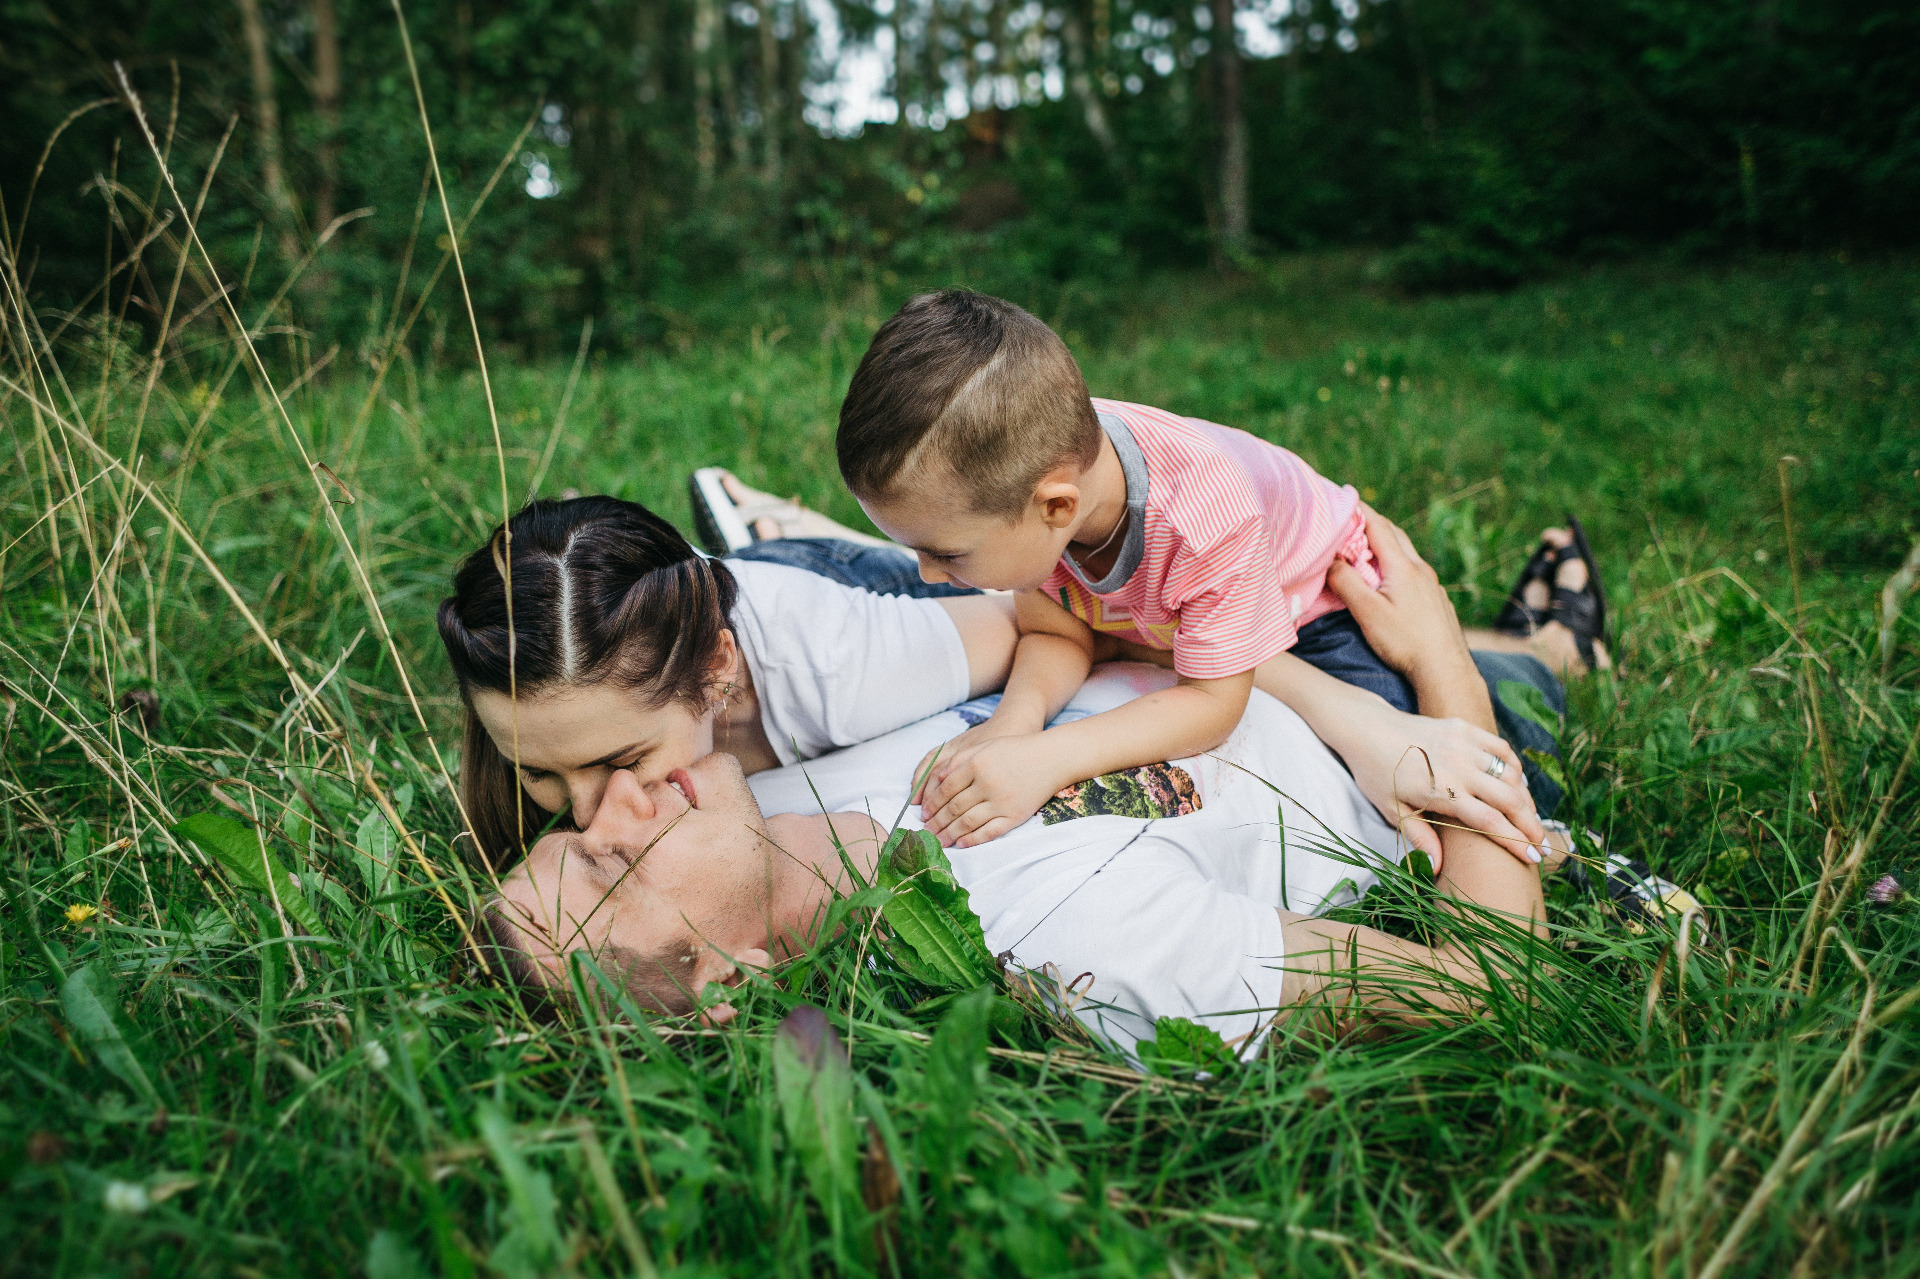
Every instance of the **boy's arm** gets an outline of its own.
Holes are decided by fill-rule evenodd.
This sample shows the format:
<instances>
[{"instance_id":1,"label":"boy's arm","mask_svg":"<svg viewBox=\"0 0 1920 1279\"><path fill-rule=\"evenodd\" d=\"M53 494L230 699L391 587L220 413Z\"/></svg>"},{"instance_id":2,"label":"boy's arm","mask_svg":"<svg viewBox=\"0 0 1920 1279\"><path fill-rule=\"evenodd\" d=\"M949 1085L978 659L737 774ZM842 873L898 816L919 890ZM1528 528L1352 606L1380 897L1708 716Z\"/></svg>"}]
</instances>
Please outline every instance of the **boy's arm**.
<instances>
[{"instance_id":1,"label":"boy's arm","mask_svg":"<svg viewBox=\"0 0 1920 1279\"><path fill-rule=\"evenodd\" d=\"M1017 733L1038 733L1065 706L1088 676L1094 649L1094 633L1090 627L1040 591L1022 591L1015 596L1015 616L1020 638L1000 706L983 730L997 724L997 730L981 736L1002 736Z\"/></svg>"},{"instance_id":2,"label":"boy's arm","mask_svg":"<svg viewBox=\"0 0 1920 1279\"><path fill-rule=\"evenodd\" d=\"M1010 614L1017 641L1011 647L1011 669L1005 676L1001 704L988 719L924 756L914 768L912 803L925 803L925 796L972 748L989 739L1040 733L1080 687L1089 672L1094 640L1092 629L1049 598L1034 590L1016 594ZM974 654L969 648L970 669Z\"/></svg>"},{"instance_id":3,"label":"boy's arm","mask_svg":"<svg viewBox=\"0 0 1920 1279\"><path fill-rule=\"evenodd\" d=\"M1254 685L1252 671L1210 681L1182 678L1178 685L1143 696L1111 711L1040 732L993 738L962 749L929 785L922 803L926 828L945 845L967 847L983 843L1023 823L1061 788L1116 770L1198 754L1221 745L1237 725Z\"/></svg>"}]
</instances>

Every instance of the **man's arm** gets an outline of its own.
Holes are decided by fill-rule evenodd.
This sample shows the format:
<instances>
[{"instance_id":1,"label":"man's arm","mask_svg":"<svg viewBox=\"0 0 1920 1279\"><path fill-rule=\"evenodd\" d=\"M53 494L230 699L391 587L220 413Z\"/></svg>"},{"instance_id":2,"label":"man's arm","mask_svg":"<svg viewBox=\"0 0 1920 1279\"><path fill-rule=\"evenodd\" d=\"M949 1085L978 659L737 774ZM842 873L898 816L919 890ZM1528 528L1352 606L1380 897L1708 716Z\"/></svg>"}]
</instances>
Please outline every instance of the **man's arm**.
<instances>
[{"instance_id":1,"label":"man's arm","mask_svg":"<svg viewBox=\"0 0 1920 1279\"><path fill-rule=\"evenodd\" d=\"M1458 718L1491 733L1496 728L1490 698L1474 663L1450 601L1434 570L1421 559L1405 532L1370 509L1366 512L1368 534L1382 575L1379 590L1370 589L1354 568L1337 559L1327 581L1350 609L1376 653L1412 681L1422 715L1439 718ZM1451 826L1441 829L1443 857L1437 884L1444 892L1537 924L1544 918L1544 904L1537 867L1515 859L1478 831Z\"/></svg>"},{"instance_id":2,"label":"man's arm","mask_svg":"<svg viewBox=\"0 0 1920 1279\"><path fill-rule=\"evenodd\" d=\"M1035 590L1015 595L1013 618L1017 634L1000 704L988 719L923 757L913 771L913 802L926 804L928 793L971 751L988 740L1041 732L1084 682L1090 669L1095 634L1086 624Z\"/></svg>"}]
</instances>

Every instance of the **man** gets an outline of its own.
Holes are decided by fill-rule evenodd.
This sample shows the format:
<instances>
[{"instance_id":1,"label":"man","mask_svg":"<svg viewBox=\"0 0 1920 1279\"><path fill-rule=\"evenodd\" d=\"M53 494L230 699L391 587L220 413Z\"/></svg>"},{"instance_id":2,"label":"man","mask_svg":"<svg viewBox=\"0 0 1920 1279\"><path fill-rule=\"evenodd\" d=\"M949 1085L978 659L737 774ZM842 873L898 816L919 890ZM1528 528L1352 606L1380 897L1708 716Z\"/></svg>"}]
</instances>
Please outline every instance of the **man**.
<instances>
[{"instance_id":1,"label":"man","mask_svg":"<svg viewBox=\"0 0 1920 1279\"><path fill-rule=\"evenodd\" d=\"M1464 988L1485 984L1479 960L1450 946L1430 947L1315 915L1365 892L1381 862L1398 858L1402 844L1330 752L1285 705L1257 693L1236 731L1218 751L1092 780L999 840L949 853L995 953L1011 952L1017 965L1093 975L1092 997L1074 1010L1092 1030L1127 1051L1164 1015L1199 1020L1249 1052L1275 1010L1318 1000L1389 1015L1465 1006ZM692 994L805 951L832 894L850 889L840 849L867 875L894 821L905 818L910 782L899 767L976 723L984 708L971 703L834 756L744 779L733 757L715 753L648 786L617 772L586 831L547 835L505 880L489 921L523 981L547 986L561 980L565 953L589 949L654 1008L683 1012ZM1424 714L1460 717L1492 730L1492 710L1444 591L1399 528L1369 516L1383 584L1376 592L1350 572L1329 577L1382 656L1412 679ZM1437 890L1536 927L1543 914L1538 872L1472 830L1445 830ZM1085 685L1068 713L1095 715L1172 679L1153 667L1110 667Z\"/></svg>"}]
</instances>

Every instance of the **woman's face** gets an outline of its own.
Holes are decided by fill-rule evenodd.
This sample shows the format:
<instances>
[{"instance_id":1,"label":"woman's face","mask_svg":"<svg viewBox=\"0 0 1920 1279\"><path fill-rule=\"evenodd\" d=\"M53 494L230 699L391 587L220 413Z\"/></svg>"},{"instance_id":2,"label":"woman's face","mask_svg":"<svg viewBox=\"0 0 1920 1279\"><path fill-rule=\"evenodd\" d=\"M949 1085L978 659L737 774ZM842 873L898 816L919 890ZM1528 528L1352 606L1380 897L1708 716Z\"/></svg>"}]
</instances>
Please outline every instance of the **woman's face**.
<instances>
[{"instance_id":1,"label":"woman's face","mask_svg":"<svg viewBox=\"0 0 1920 1279\"><path fill-rule=\"evenodd\" d=\"M531 799L550 814L571 807L570 821L579 830L591 825L608 780L617 769L631 772L642 785L664 781L673 770L688 766L714 750L714 706L694 707L676 702L650 708L639 694L607 684L581 685L559 683L522 693L516 702L502 691L474 690L471 705L503 759L517 762L522 787ZM718 701L737 679L742 663L730 631L722 630L708 681Z\"/></svg>"}]
</instances>

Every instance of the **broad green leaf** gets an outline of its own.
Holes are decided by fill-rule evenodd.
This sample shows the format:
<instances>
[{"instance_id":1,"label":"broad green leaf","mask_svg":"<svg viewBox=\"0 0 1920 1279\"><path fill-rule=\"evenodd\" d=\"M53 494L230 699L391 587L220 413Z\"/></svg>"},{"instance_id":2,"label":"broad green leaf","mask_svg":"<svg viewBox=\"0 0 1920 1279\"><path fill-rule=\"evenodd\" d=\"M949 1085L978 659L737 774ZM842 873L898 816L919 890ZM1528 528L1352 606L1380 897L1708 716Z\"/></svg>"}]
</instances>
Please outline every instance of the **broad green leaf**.
<instances>
[{"instance_id":1,"label":"broad green leaf","mask_svg":"<svg viewBox=\"0 0 1920 1279\"><path fill-rule=\"evenodd\" d=\"M853 1107L854 1083L845 1048L820 1008L802 1004L781 1021L772 1048L774 1083L784 1129L814 1195L838 1235L858 1200L858 1131Z\"/></svg>"},{"instance_id":2,"label":"broad green leaf","mask_svg":"<svg viewBox=\"0 0 1920 1279\"><path fill-rule=\"evenodd\" d=\"M897 831L884 850L875 874L879 883L894 894L880 909L883 917L902 943L894 956L908 972L923 983L951 990L969 990L991 980L995 970L977 915L972 910L968 894L953 877L950 866L935 840L923 832Z\"/></svg>"},{"instance_id":3,"label":"broad green leaf","mask_svg":"<svg viewBox=\"0 0 1920 1279\"><path fill-rule=\"evenodd\" d=\"M393 829L381 811L375 806L358 823L354 844L357 855L356 861L371 896L380 897L394 890L398 842Z\"/></svg>"},{"instance_id":4,"label":"broad green leaf","mask_svg":"<svg viewBox=\"0 0 1920 1279\"><path fill-rule=\"evenodd\" d=\"M1139 1041L1136 1053L1151 1072L1161 1074L1226 1073L1238 1065L1238 1059L1215 1030L1179 1017L1161 1017L1155 1023L1155 1039Z\"/></svg>"},{"instance_id":5,"label":"broad green leaf","mask_svg":"<svg viewBox=\"0 0 1920 1279\"><path fill-rule=\"evenodd\" d=\"M91 831L85 820L74 822L66 835L63 853L63 860L67 865L72 866L84 860L90 854L92 847Z\"/></svg>"},{"instance_id":6,"label":"broad green leaf","mask_svg":"<svg viewBox=\"0 0 1920 1279\"><path fill-rule=\"evenodd\" d=\"M171 828L176 836L188 840L217 861L241 883L265 895L276 896L286 915L310 935L320 935L325 931L305 895L254 829L225 814L205 812L185 817Z\"/></svg>"},{"instance_id":7,"label":"broad green leaf","mask_svg":"<svg viewBox=\"0 0 1920 1279\"><path fill-rule=\"evenodd\" d=\"M96 959L71 973L61 987L62 1009L78 1036L106 1068L149 1104L158 1104L158 1094L148 1074L134 1052L123 1029L117 991L101 960Z\"/></svg>"},{"instance_id":8,"label":"broad green leaf","mask_svg":"<svg viewBox=\"0 0 1920 1279\"><path fill-rule=\"evenodd\" d=\"M922 1160L941 1190L948 1190L971 1144L974 1128L973 1112L986 1067L987 1028L995 1000L992 990L981 988L959 998L943 1016L930 1045L923 1077L927 1110L919 1141Z\"/></svg>"},{"instance_id":9,"label":"broad green leaf","mask_svg":"<svg viewBox=\"0 0 1920 1279\"><path fill-rule=\"evenodd\" d=\"M1543 692L1533 685L1513 680L1500 680L1497 685L1497 692L1502 703L1513 713L1539 726L1558 740L1561 732L1561 717L1548 703Z\"/></svg>"},{"instance_id":10,"label":"broad green leaf","mask_svg":"<svg viewBox=\"0 0 1920 1279\"><path fill-rule=\"evenodd\" d=\"M533 1279L546 1274L561 1252L561 1238L556 1218L557 1202L549 1175L531 1168L517 1147L511 1127L498 1107L489 1102L479 1106L479 1129L507 1187L509 1196L508 1228L489 1257L490 1264L509 1279Z\"/></svg>"},{"instance_id":11,"label":"broad green leaf","mask_svg":"<svg viewBox=\"0 0 1920 1279\"><path fill-rule=\"evenodd\" d=\"M1560 759L1546 752L1531 749L1524 752L1525 757L1539 767L1545 775L1564 791L1568 788Z\"/></svg>"},{"instance_id":12,"label":"broad green leaf","mask_svg":"<svg viewBox=\"0 0 1920 1279\"><path fill-rule=\"evenodd\" d=\"M367 1279L429 1279L431 1272L406 1241L396 1231L382 1230L374 1235L369 1245L366 1266Z\"/></svg>"}]
</instances>

